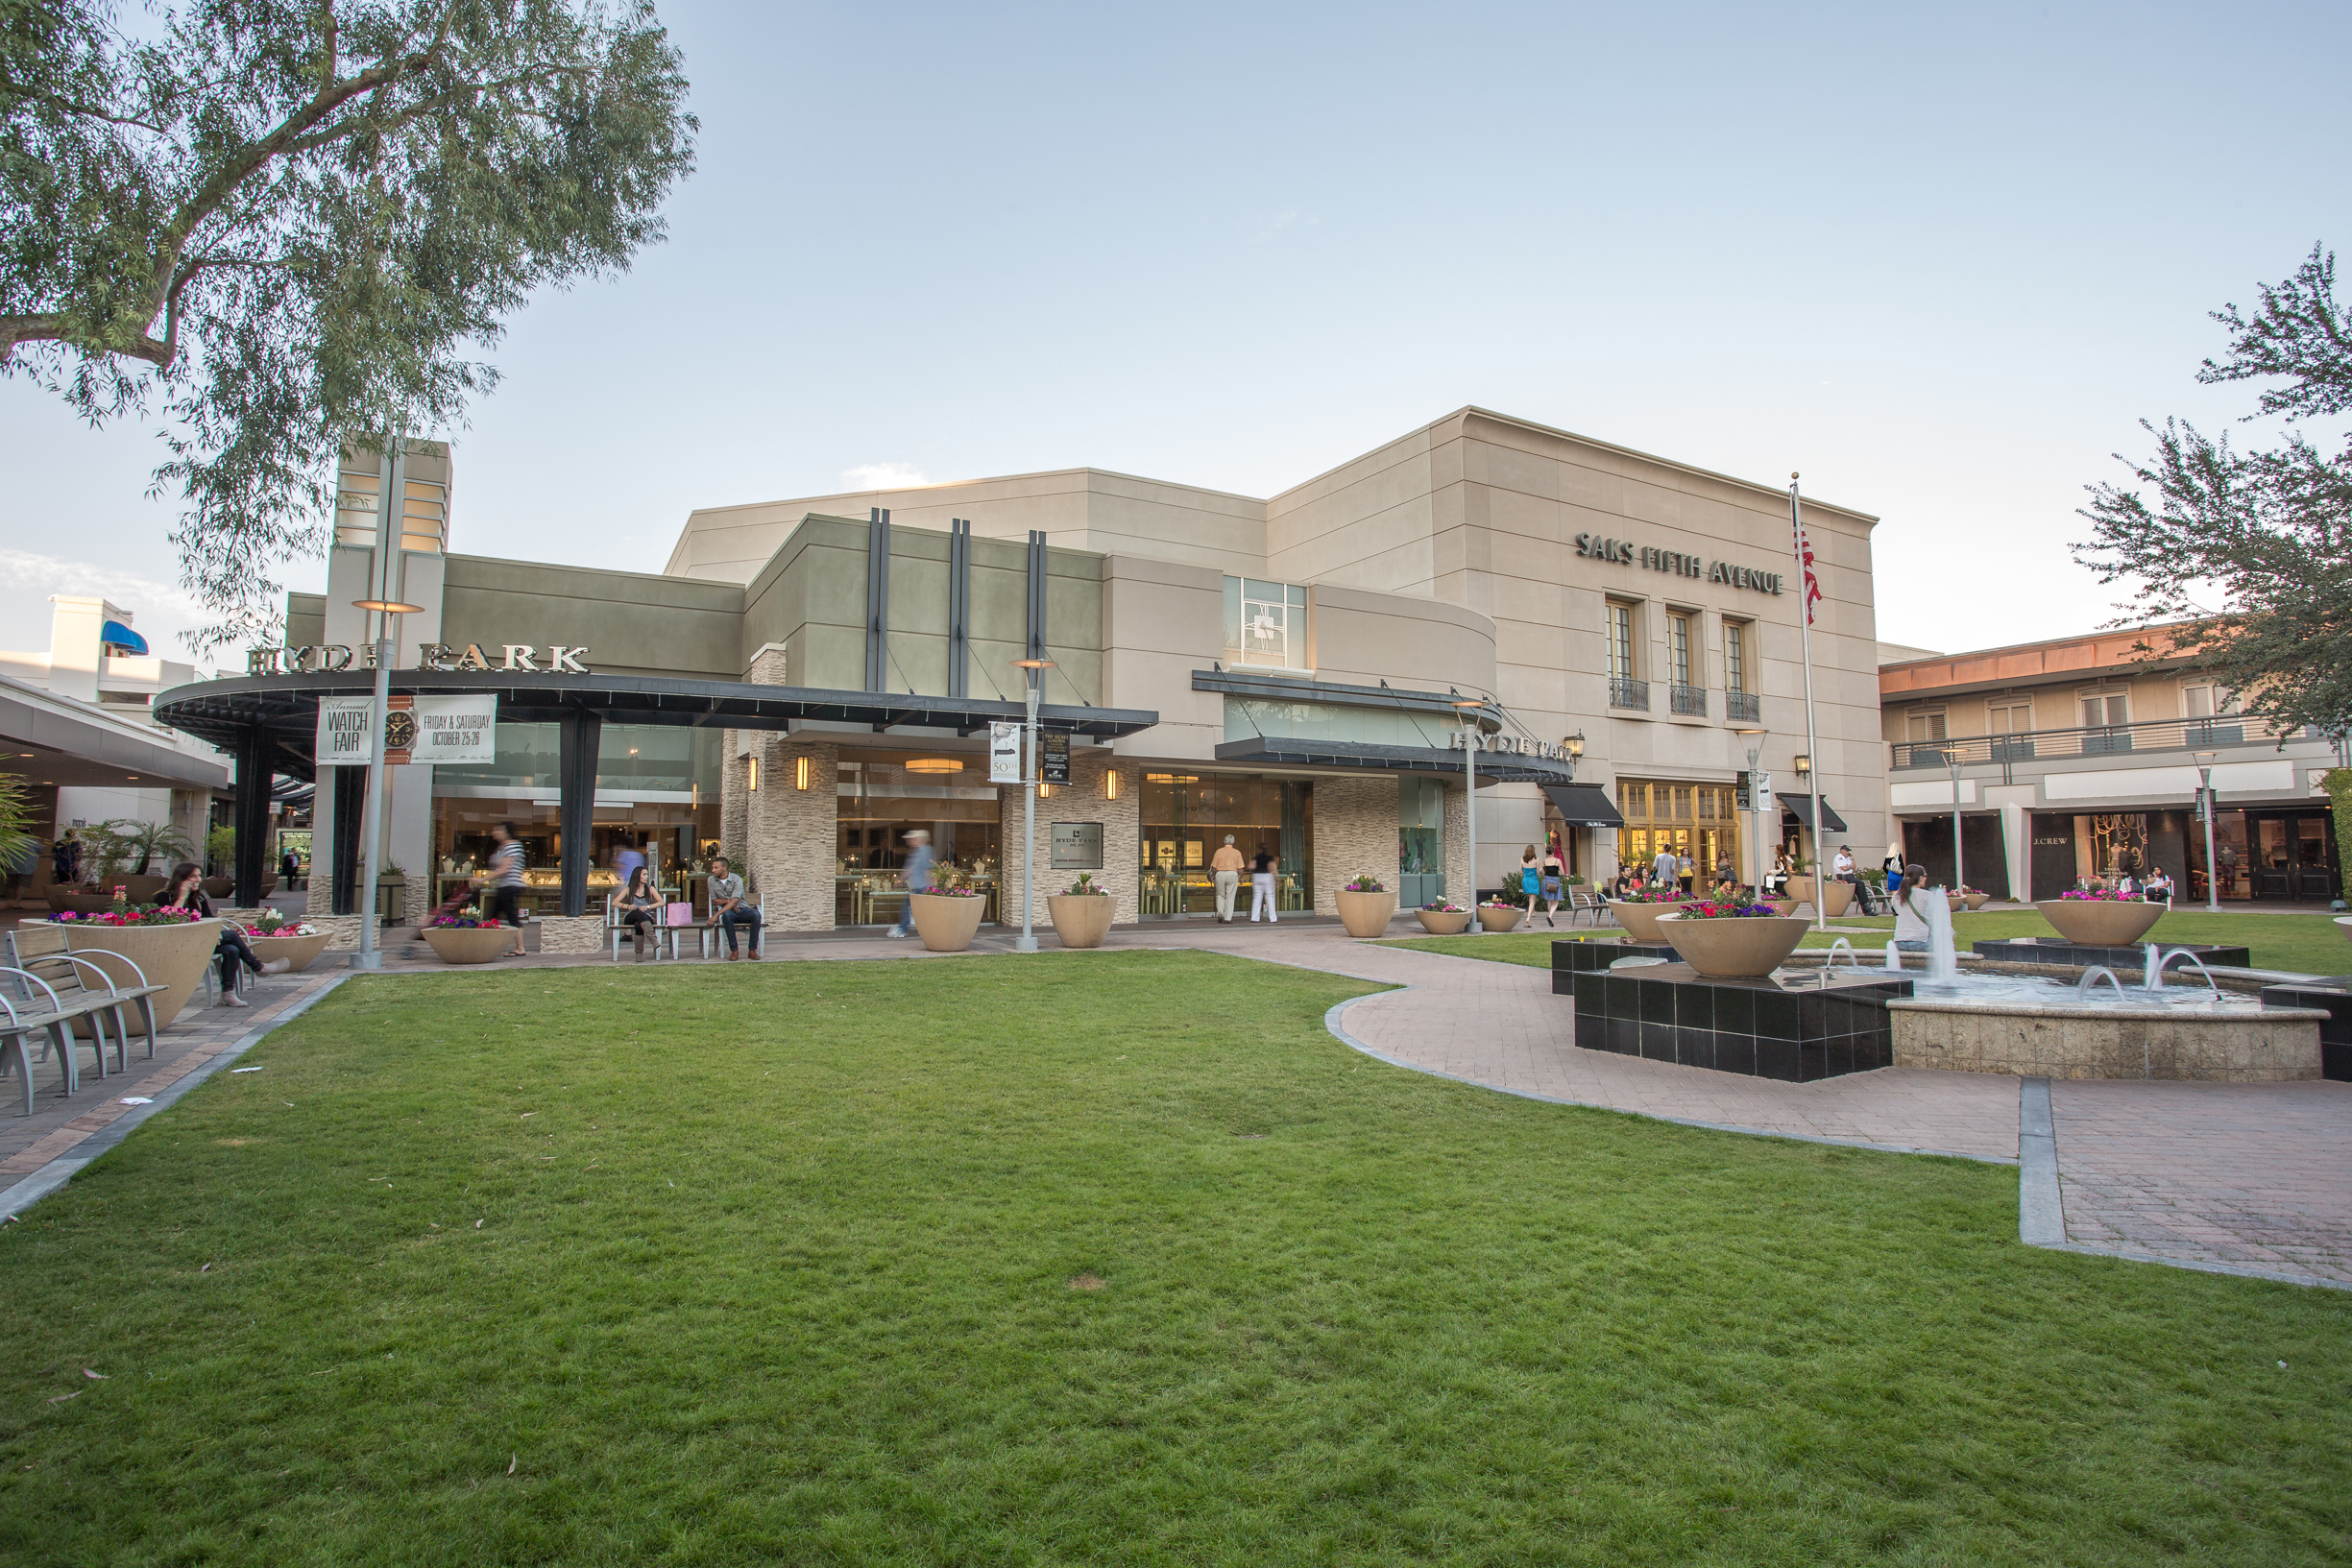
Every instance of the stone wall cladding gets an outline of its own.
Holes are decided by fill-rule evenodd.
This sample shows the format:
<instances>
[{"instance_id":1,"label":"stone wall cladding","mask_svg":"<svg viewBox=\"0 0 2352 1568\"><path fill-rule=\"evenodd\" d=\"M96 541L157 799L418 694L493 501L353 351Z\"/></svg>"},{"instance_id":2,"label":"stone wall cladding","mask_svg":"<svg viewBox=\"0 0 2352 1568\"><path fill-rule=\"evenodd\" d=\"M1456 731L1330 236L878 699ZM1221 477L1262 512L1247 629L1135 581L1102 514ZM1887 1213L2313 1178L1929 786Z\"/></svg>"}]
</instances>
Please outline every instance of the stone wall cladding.
<instances>
[{"instance_id":1,"label":"stone wall cladding","mask_svg":"<svg viewBox=\"0 0 2352 1568\"><path fill-rule=\"evenodd\" d=\"M2112 1078L2256 1082L2297 1081L2320 1077L2319 1015L2273 1011L2237 1016L2162 1017L2099 1011L2037 1013L1982 1011L1898 1001L1890 1005L1895 1066L2070 1079Z\"/></svg>"},{"instance_id":2,"label":"stone wall cladding","mask_svg":"<svg viewBox=\"0 0 2352 1568\"><path fill-rule=\"evenodd\" d=\"M1399 789L1395 778L1325 777L1315 780L1313 824L1313 913L1327 914L1337 911L1337 889L1360 874L1370 873L1393 892L1397 886ZM1449 795L1448 809L1450 834L1451 801Z\"/></svg>"},{"instance_id":3,"label":"stone wall cladding","mask_svg":"<svg viewBox=\"0 0 2352 1568\"><path fill-rule=\"evenodd\" d=\"M540 933L539 951L544 953L582 954L607 951L604 916L598 913L572 917L544 915L535 920Z\"/></svg>"},{"instance_id":4,"label":"stone wall cladding","mask_svg":"<svg viewBox=\"0 0 2352 1568\"><path fill-rule=\"evenodd\" d=\"M1444 796L1443 852L1445 874L1445 893L1449 901L1467 906L1473 905L1475 889L1471 886L1467 787L1449 784Z\"/></svg>"},{"instance_id":5,"label":"stone wall cladding","mask_svg":"<svg viewBox=\"0 0 2352 1568\"><path fill-rule=\"evenodd\" d=\"M837 746L769 732L751 732L754 753L760 762L760 787L746 792L743 856L753 894L763 900L766 925L776 930L829 930L835 928L837 819ZM812 763L809 788L795 787L796 763L804 755Z\"/></svg>"},{"instance_id":6,"label":"stone wall cladding","mask_svg":"<svg viewBox=\"0 0 2352 1568\"><path fill-rule=\"evenodd\" d=\"M1103 829L1103 869L1093 874L1097 883L1108 888L1116 905L1115 924L1132 924L1139 920L1140 769L1134 763L1115 759L1106 748L1073 746L1072 784L1038 801L1034 870L1036 893L1033 920L1041 929L1051 922L1046 899L1070 884L1080 873L1052 868L1050 824L1057 822L1102 822ZM1005 925L1017 928L1021 916L1023 808L1024 792L1016 786L1000 787L1000 822L1004 868L999 918ZM1115 768L1120 778L1118 800L1104 798L1106 776Z\"/></svg>"}]
</instances>

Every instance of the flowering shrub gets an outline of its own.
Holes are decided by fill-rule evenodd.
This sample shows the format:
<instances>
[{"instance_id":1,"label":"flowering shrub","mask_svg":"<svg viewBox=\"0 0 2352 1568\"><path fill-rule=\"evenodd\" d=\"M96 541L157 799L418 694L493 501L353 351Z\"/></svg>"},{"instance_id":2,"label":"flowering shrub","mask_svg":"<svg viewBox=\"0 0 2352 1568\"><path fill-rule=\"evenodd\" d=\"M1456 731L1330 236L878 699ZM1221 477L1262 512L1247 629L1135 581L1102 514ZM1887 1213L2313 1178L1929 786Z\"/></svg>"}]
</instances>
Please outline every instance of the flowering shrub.
<instances>
[{"instance_id":1,"label":"flowering shrub","mask_svg":"<svg viewBox=\"0 0 2352 1568\"><path fill-rule=\"evenodd\" d=\"M1109 896L1106 888L1095 882L1091 872L1081 873L1076 880L1064 890L1065 896Z\"/></svg>"},{"instance_id":2,"label":"flowering shrub","mask_svg":"<svg viewBox=\"0 0 2352 1568\"><path fill-rule=\"evenodd\" d=\"M922 895L956 898L980 898L985 896L986 889L974 884L970 874L951 864L934 865L932 885L919 891Z\"/></svg>"},{"instance_id":3,"label":"flowering shrub","mask_svg":"<svg viewBox=\"0 0 2352 1568\"><path fill-rule=\"evenodd\" d=\"M1684 902L1689 896L1671 888L1637 885L1612 902L1630 904L1664 904Z\"/></svg>"},{"instance_id":4,"label":"flowering shrub","mask_svg":"<svg viewBox=\"0 0 2352 1568\"><path fill-rule=\"evenodd\" d=\"M61 911L52 918L59 923L117 928L161 927L191 923L198 917L187 910L148 905L133 908L119 902L115 909L94 914L77 914L71 911Z\"/></svg>"},{"instance_id":5,"label":"flowering shrub","mask_svg":"<svg viewBox=\"0 0 2352 1568\"><path fill-rule=\"evenodd\" d=\"M467 929L496 927L500 923L494 918L486 917L465 912L453 912L436 917L428 923L432 929Z\"/></svg>"},{"instance_id":6,"label":"flowering shrub","mask_svg":"<svg viewBox=\"0 0 2352 1568\"><path fill-rule=\"evenodd\" d=\"M1679 913L1683 919L1689 920L1780 917L1780 911L1771 905L1733 901L1719 902L1709 899L1684 904Z\"/></svg>"},{"instance_id":7,"label":"flowering shrub","mask_svg":"<svg viewBox=\"0 0 2352 1568\"><path fill-rule=\"evenodd\" d=\"M1445 899L1442 898L1420 906L1423 911L1443 913L1467 912L1463 906L1455 905Z\"/></svg>"},{"instance_id":8,"label":"flowering shrub","mask_svg":"<svg viewBox=\"0 0 2352 1568\"><path fill-rule=\"evenodd\" d=\"M306 922L289 922L276 911L270 911L262 917L260 923L244 927L244 933L250 938L291 937L303 937L317 934L316 929Z\"/></svg>"},{"instance_id":9,"label":"flowering shrub","mask_svg":"<svg viewBox=\"0 0 2352 1568\"><path fill-rule=\"evenodd\" d=\"M2126 895L2118 891L2104 888L2067 890L2061 894L2061 900L2069 901L2110 902L2141 902L2137 895Z\"/></svg>"},{"instance_id":10,"label":"flowering shrub","mask_svg":"<svg viewBox=\"0 0 2352 1568\"><path fill-rule=\"evenodd\" d=\"M1518 912L1523 906L1516 901L1501 897L1483 902L1482 908Z\"/></svg>"},{"instance_id":11,"label":"flowering shrub","mask_svg":"<svg viewBox=\"0 0 2352 1568\"><path fill-rule=\"evenodd\" d=\"M1368 874L1360 874L1343 887L1342 891L1357 893L1378 893L1386 891L1384 883L1374 876Z\"/></svg>"}]
</instances>

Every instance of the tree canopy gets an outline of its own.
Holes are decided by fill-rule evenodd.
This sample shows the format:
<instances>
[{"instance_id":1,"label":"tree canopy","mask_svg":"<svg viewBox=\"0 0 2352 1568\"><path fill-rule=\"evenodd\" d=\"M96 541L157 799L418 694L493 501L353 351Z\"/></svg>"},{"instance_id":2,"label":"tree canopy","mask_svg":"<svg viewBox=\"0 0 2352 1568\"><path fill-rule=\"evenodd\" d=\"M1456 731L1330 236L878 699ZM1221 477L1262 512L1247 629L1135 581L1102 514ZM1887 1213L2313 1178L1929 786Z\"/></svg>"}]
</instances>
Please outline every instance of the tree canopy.
<instances>
[{"instance_id":1,"label":"tree canopy","mask_svg":"<svg viewBox=\"0 0 2352 1568\"><path fill-rule=\"evenodd\" d=\"M2244 711L2284 727L2314 725L2334 736L2352 728L2352 441L2337 431L2324 446L2297 425L2352 412L2352 318L2334 300L2335 256L2316 246L2291 277L2261 287L2259 306L2243 311L2232 303L2212 316L2231 333L2227 354L2202 363L2197 379L2207 384L2266 381L2249 418L2278 415L2291 422L2282 445L2249 452L2176 420L2144 425L2155 439L2155 452L2145 461L2117 456L2131 471L2130 485L2096 484L2082 515L2094 524L2093 537L2074 545L2075 558L2107 584L2132 584L2129 624L2167 620L2170 647L2150 647L2150 655L2179 653L2239 693Z\"/></svg>"},{"instance_id":2,"label":"tree canopy","mask_svg":"<svg viewBox=\"0 0 2352 1568\"><path fill-rule=\"evenodd\" d=\"M139 36L124 31L108 0L0 0L0 373L35 377L93 423L149 412L160 400L170 456L155 472L155 494L176 489L186 503L176 534L184 580L214 618L200 646L217 647L274 627L278 563L324 548L342 444L451 428L497 374L481 357L534 289L625 269L637 249L662 238L661 201L693 162L682 60L645 0L206 0L156 11Z\"/></svg>"}]
</instances>

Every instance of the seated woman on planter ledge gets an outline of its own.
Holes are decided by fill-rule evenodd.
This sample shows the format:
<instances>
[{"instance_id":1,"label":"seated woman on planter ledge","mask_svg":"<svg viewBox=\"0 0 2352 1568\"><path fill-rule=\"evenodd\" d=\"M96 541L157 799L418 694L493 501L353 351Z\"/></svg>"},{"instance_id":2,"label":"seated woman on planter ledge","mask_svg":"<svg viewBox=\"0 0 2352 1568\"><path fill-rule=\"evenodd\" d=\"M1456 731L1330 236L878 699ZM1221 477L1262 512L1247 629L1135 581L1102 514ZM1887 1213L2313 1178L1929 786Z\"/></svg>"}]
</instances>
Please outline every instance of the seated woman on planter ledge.
<instances>
[{"instance_id":1,"label":"seated woman on planter ledge","mask_svg":"<svg viewBox=\"0 0 2352 1568\"><path fill-rule=\"evenodd\" d=\"M1913 905L1913 896L1942 898L1946 896L1941 889L1924 886L1925 868L1918 864L1909 864L1903 868L1901 887L1892 900L1895 911L1895 946L1902 952L1926 953L1931 949L1930 930L1927 919Z\"/></svg>"},{"instance_id":2,"label":"seated woman on planter ledge","mask_svg":"<svg viewBox=\"0 0 2352 1568\"><path fill-rule=\"evenodd\" d=\"M244 1007L248 1005L236 993L237 972L240 964L255 975L283 972L291 968L290 960L280 958L264 963L253 952L239 927L224 921L216 948L221 994L218 1005L225 1007ZM215 910L202 888L202 870L193 863L182 863L173 873L160 907L184 910L197 917L215 917Z\"/></svg>"}]
</instances>

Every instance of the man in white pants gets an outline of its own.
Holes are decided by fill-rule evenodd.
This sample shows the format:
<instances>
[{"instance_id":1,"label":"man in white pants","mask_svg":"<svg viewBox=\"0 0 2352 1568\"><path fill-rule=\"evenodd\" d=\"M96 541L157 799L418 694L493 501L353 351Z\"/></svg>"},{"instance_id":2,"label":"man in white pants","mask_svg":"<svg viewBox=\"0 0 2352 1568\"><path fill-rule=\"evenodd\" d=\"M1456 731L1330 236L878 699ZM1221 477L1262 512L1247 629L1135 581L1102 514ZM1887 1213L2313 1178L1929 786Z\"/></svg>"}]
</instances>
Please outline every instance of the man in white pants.
<instances>
[{"instance_id":1,"label":"man in white pants","mask_svg":"<svg viewBox=\"0 0 2352 1568\"><path fill-rule=\"evenodd\" d=\"M1236 848L1233 835L1228 834L1211 859L1214 882L1218 923L1228 924L1233 923L1235 900L1244 858Z\"/></svg>"},{"instance_id":2,"label":"man in white pants","mask_svg":"<svg viewBox=\"0 0 2352 1568\"><path fill-rule=\"evenodd\" d=\"M1256 923L1262 908L1269 924L1277 923L1274 900L1275 876L1274 871L1275 857L1261 846L1253 857L1251 879L1253 890L1251 923Z\"/></svg>"}]
</instances>

